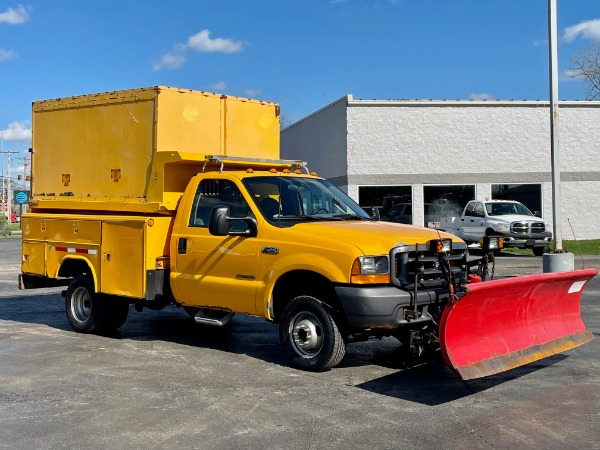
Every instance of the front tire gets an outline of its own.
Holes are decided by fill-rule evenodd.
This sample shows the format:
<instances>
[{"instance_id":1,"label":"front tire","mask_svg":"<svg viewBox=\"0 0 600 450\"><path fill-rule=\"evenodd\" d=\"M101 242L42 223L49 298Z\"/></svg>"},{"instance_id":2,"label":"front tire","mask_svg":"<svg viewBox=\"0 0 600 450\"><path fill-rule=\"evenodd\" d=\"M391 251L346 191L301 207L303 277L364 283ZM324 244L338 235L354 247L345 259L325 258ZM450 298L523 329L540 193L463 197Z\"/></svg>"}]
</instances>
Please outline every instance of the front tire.
<instances>
[{"instance_id":1,"label":"front tire","mask_svg":"<svg viewBox=\"0 0 600 450\"><path fill-rule=\"evenodd\" d=\"M535 256L541 256L548 251L549 251L549 247L543 247L539 246L541 247L533 247L532 251Z\"/></svg>"},{"instance_id":2,"label":"front tire","mask_svg":"<svg viewBox=\"0 0 600 450\"><path fill-rule=\"evenodd\" d=\"M279 328L280 343L286 356L294 366L301 369L319 372L328 370L337 365L343 358L345 354L345 342L339 329L327 306L317 299L309 296L300 296L291 301L286 307L283 312Z\"/></svg>"}]
</instances>

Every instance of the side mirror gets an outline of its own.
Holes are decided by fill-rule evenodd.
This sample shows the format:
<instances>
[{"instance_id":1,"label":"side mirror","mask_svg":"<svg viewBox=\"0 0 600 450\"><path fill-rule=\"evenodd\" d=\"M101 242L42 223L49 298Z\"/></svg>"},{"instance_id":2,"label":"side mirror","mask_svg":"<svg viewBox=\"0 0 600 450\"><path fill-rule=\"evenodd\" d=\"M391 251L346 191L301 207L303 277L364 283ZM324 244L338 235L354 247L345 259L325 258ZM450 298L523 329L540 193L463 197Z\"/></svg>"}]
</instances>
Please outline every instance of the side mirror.
<instances>
[{"instance_id":1,"label":"side mirror","mask_svg":"<svg viewBox=\"0 0 600 450\"><path fill-rule=\"evenodd\" d=\"M537 217L541 218L541 212L539 211L534 211L533 214L536 218Z\"/></svg>"},{"instance_id":2,"label":"side mirror","mask_svg":"<svg viewBox=\"0 0 600 450\"><path fill-rule=\"evenodd\" d=\"M212 235L219 236L235 236L256 237L258 234L258 227L256 219L252 217L240 217L233 218L229 217L230 211L229 207L221 205L214 207L211 211L209 219L209 231ZM246 225L246 229L242 230L231 230L231 223L236 221L243 221Z\"/></svg>"},{"instance_id":3,"label":"side mirror","mask_svg":"<svg viewBox=\"0 0 600 450\"><path fill-rule=\"evenodd\" d=\"M372 208L371 209L371 219L379 221L380 219L380 213L378 208L374 207Z\"/></svg>"},{"instance_id":4,"label":"side mirror","mask_svg":"<svg viewBox=\"0 0 600 450\"><path fill-rule=\"evenodd\" d=\"M230 211L229 207L225 206L215 206L211 211L209 218L209 231L212 235L221 236L225 236L229 234L229 220L228 216Z\"/></svg>"}]
</instances>

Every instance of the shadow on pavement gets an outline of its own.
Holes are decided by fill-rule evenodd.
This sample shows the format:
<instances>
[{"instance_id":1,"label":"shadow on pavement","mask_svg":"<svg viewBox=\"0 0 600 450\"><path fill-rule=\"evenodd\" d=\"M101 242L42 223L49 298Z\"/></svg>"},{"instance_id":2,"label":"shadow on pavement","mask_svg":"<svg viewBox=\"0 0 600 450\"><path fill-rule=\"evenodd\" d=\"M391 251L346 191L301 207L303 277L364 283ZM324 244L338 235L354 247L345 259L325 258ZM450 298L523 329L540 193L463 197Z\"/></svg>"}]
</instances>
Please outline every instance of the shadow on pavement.
<instances>
[{"instance_id":1,"label":"shadow on pavement","mask_svg":"<svg viewBox=\"0 0 600 450\"><path fill-rule=\"evenodd\" d=\"M569 356L560 354L499 374L479 379L464 381L441 361L436 361L363 383L356 386L367 391L400 399L431 406L439 405L457 400L494 387L529 374L562 361Z\"/></svg>"},{"instance_id":2,"label":"shadow on pavement","mask_svg":"<svg viewBox=\"0 0 600 450\"><path fill-rule=\"evenodd\" d=\"M352 368L371 365L396 369L396 373L356 385L359 389L428 405L438 405L453 401L493 387L531 373L560 361L568 356L556 355L534 363L493 376L464 382L442 362L438 354L434 362L407 368L398 356L399 342L391 337L350 345L340 368ZM138 314L131 305L128 321L112 336L94 336L94 339L129 340L144 342L161 341L199 348L205 348L235 354L241 354L273 364L289 367L289 363L280 350L277 327L260 318L238 315L224 328L196 324L182 308L171 306L159 311L146 310ZM64 308L64 299L57 293L42 295L5 297L0 299L0 320L46 326L78 336L84 341L87 336L73 331L67 320Z\"/></svg>"}]
</instances>

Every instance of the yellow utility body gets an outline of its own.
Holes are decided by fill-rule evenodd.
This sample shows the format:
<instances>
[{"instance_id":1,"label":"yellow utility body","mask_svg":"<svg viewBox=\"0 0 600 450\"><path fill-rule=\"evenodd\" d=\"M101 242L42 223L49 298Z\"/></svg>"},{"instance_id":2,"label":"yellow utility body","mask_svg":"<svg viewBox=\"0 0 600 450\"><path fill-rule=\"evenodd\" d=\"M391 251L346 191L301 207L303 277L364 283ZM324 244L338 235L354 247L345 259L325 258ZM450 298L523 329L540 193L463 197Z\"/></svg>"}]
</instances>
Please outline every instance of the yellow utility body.
<instances>
[{"instance_id":1,"label":"yellow utility body","mask_svg":"<svg viewBox=\"0 0 600 450\"><path fill-rule=\"evenodd\" d=\"M282 348L293 364L307 370L326 370L340 363L347 343L372 337L393 336L399 338L408 357L439 349L439 338L445 339L444 356L453 368L455 334L445 331L467 329L446 312L466 295L470 267L477 264L482 275L494 248L482 263L469 261L467 247L458 237L436 230L380 221L370 216L336 186L310 172L305 161L279 159L280 108L275 103L165 87L156 87L33 102L32 195L31 212L23 216L22 288L69 285L64 294L68 320L75 330L86 333L112 332L125 323L131 306L156 310L173 305L184 308L199 324L225 326L236 313L256 315L278 324ZM509 368L511 356L490 368L470 367L488 358L484 355L474 362L467 360L468 373L480 376ZM579 294L591 272L573 277L577 290L570 286L571 278L562 281L569 293ZM579 329L578 346L589 336Z\"/></svg>"}]
</instances>

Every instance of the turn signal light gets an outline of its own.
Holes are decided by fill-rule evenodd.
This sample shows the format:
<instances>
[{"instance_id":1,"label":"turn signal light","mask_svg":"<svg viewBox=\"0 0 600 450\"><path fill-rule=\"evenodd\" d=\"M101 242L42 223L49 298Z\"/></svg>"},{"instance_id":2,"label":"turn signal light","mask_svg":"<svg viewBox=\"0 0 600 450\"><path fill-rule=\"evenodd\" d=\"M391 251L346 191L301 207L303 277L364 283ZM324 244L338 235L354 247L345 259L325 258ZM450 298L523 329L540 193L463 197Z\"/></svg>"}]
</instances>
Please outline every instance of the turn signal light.
<instances>
[{"instance_id":1,"label":"turn signal light","mask_svg":"<svg viewBox=\"0 0 600 450\"><path fill-rule=\"evenodd\" d=\"M427 246L430 253L437 254L450 252L452 249L452 239L436 239L428 241Z\"/></svg>"}]
</instances>

